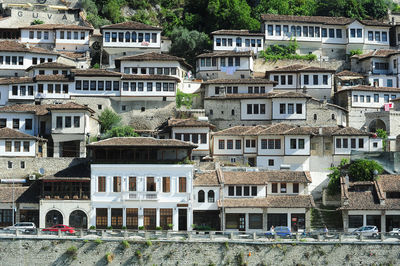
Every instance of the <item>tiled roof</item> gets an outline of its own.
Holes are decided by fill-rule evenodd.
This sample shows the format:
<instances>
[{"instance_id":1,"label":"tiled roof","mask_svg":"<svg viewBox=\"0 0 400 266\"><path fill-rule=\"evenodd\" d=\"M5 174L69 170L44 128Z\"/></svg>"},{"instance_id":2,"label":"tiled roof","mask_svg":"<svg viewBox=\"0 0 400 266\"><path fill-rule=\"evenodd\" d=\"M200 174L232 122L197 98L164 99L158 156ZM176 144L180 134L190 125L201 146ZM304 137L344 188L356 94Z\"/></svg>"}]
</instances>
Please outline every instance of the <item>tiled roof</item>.
<instances>
[{"instance_id":1,"label":"tiled roof","mask_svg":"<svg viewBox=\"0 0 400 266\"><path fill-rule=\"evenodd\" d=\"M149 53L144 53L126 56L122 56L114 60L125 61L152 61L150 60L159 61L176 61L180 62L184 61L184 58L179 57L163 53L151 52L147 52Z\"/></svg>"},{"instance_id":2,"label":"tiled roof","mask_svg":"<svg viewBox=\"0 0 400 266\"><path fill-rule=\"evenodd\" d=\"M26 139L33 140L37 140L39 139L35 137L13 129L5 127L0 129L0 139L23 139L28 140Z\"/></svg>"},{"instance_id":3,"label":"tiled roof","mask_svg":"<svg viewBox=\"0 0 400 266\"><path fill-rule=\"evenodd\" d=\"M335 74L335 75L339 77L343 77L347 76L356 77L363 78L363 75L359 73L350 71L349 70L345 70L340 72L339 72Z\"/></svg>"},{"instance_id":4,"label":"tiled roof","mask_svg":"<svg viewBox=\"0 0 400 266\"><path fill-rule=\"evenodd\" d=\"M339 93L343 91L368 91L385 92L400 92L400 88L392 87L379 87L363 85L358 85L356 86L348 86L342 87L335 93Z\"/></svg>"},{"instance_id":5,"label":"tiled roof","mask_svg":"<svg viewBox=\"0 0 400 266\"><path fill-rule=\"evenodd\" d=\"M217 171L213 170L212 171L208 171L194 174L194 186L219 186L218 176L217 175Z\"/></svg>"},{"instance_id":6,"label":"tiled roof","mask_svg":"<svg viewBox=\"0 0 400 266\"><path fill-rule=\"evenodd\" d=\"M384 57L382 58L388 57L392 55L400 53L398 50L390 49L378 49L364 54L358 55L354 55L353 58L357 58L360 60L362 60L373 57Z\"/></svg>"},{"instance_id":7,"label":"tiled roof","mask_svg":"<svg viewBox=\"0 0 400 266\"><path fill-rule=\"evenodd\" d=\"M75 59L84 58L86 57L86 53L84 52L70 52L60 51L59 53L64 56L67 57Z\"/></svg>"},{"instance_id":8,"label":"tiled roof","mask_svg":"<svg viewBox=\"0 0 400 266\"><path fill-rule=\"evenodd\" d=\"M301 171L257 171L252 172L236 171L223 171L223 177L225 185L264 185L269 182L273 182L306 183L311 183L311 177L309 172Z\"/></svg>"},{"instance_id":9,"label":"tiled roof","mask_svg":"<svg viewBox=\"0 0 400 266\"><path fill-rule=\"evenodd\" d=\"M0 186L0 203L12 203L13 198L16 200L27 191L29 187L27 186L18 186L12 187L8 186L6 187ZM14 197L13 195L14 193Z\"/></svg>"},{"instance_id":10,"label":"tiled roof","mask_svg":"<svg viewBox=\"0 0 400 266\"><path fill-rule=\"evenodd\" d=\"M71 71L77 76L110 76L121 77L122 75L122 73L110 71L102 69L85 69L87 70L79 69L75 69Z\"/></svg>"},{"instance_id":11,"label":"tiled roof","mask_svg":"<svg viewBox=\"0 0 400 266\"><path fill-rule=\"evenodd\" d=\"M268 195L267 197L259 198L225 198L223 202L220 199L218 202L219 207L232 208L244 208L242 207L251 208L251 207L258 208L310 208L315 206L313 199L311 195L304 195L282 196L272 196Z\"/></svg>"},{"instance_id":12,"label":"tiled roof","mask_svg":"<svg viewBox=\"0 0 400 266\"><path fill-rule=\"evenodd\" d=\"M223 29L219 30L211 32L211 35L224 35L241 36L265 36L265 34L261 32L254 32L247 30L241 29L243 30L228 30Z\"/></svg>"},{"instance_id":13,"label":"tiled roof","mask_svg":"<svg viewBox=\"0 0 400 266\"><path fill-rule=\"evenodd\" d=\"M88 147L116 146L151 146L158 147L189 148L193 148L198 146L187 142L182 141L173 139L157 139L150 137L114 137L89 144Z\"/></svg>"},{"instance_id":14,"label":"tiled roof","mask_svg":"<svg viewBox=\"0 0 400 266\"><path fill-rule=\"evenodd\" d=\"M18 77L4 78L0 78L0 85L19 84L29 83L33 83L37 81L53 81L68 82L72 82L72 81L71 77L59 74L55 75L37 75L34 77Z\"/></svg>"},{"instance_id":15,"label":"tiled roof","mask_svg":"<svg viewBox=\"0 0 400 266\"><path fill-rule=\"evenodd\" d=\"M264 99L279 98L312 98L311 96L299 92L289 91L273 91L268 93L260 94L250 94L246 93L230 94L225 94L217 96L207 97L204 98L207 100L216 100L237 99L259 99L266 98Z\"/></svg>"},{"instance_id":16,"label":"tiled roof","mask_svg":"<svg viewBox=\"0 0 400 266\"><path fill-rule=\"evenodd\" d=\"M58 53L50 50L37 47L29 47L24 44L14 41L4 40L6 41L0 41L0 51L15 52L22 52L40 54L47 54L58 55Z\"/></svg>"},{"instance_id":17,"label":"tiled roof","mask_svg":"<svg viewBox=\"0 0 400 266\"><path fill-rule=\"evenodd\" d=\"M195 119L187 118L189 119L172 119L168 120L168 126L173 127L204 127L215 128L215 126L211 124L207 121L203 121Z\"/></svg>"},{"instance_id":18,"label":"tiled roof","mask_svg":"<svg viewBox=\"0 0 400 266\"><path fill-rule=\"evenodd\" d=\"M149 75L151 74L146 75L128 74L123 74L122 77L123 80L170 80L178 82L180 82L180 79L176 77L167 75Z\"/></svg>"},{"instance_id":19,"label":"tiled roof","mask_svg":"<svg viewBox=\"0 0 400 266\"><path fill-rule=\"evenodd\" d=\"M266 71L266 73L273 73L277 72L281 73L286 72L330 72L334 73L336 71L332 69L323 68L319 67L309 66L298 64L294 64L296 65L284 66L286 67L281 67Z\"/></svg>"},{"instance_id":20,"label":"tiled roof","mask_svg":"<svg viewBox=\"0 0 400 266\"><path fill-rule=\"evenodd\" d=\"M34 78L34 80L39 81L51 81L68 82L72 82L73 80L70 76L66 76L61 74L56 74L58 75L36 75Z\"/></svg>"},{"instance_id":21,"label":"tiled roof","mask_svg":"<svg viewBox=\"0 0 400 266\"><path fill-rule=\"evenodd\" d=\"M308 23L316 23L326 25L347 25L357 20L355 19L348 18L344 17L339 17L317 16L305 16L285 15L265 14L261 14L261 20L265 22L285 22ZM358 20L362 24L372 26L381 26L390 27L389 23L387 23L375 20Z\"/></svg>"},{"instance_id":22,"label":"tiled roof","mask_svg":"<svg viewBox=\"0 0 400 266\"><path fill-rule=\"evenodd\" d=\"M377 180L378 183L381 188L384 192L391 191L399 191L400 193L400 175L381 175Z\"/></svg>"},{"instance_id":23,"label":"tiled roof","mask_svg":"<svg viewBox=\"0 0 400 266\"><path fill-rule=\"evenodd\" d=\"M162 29L162 28L149 25L138 22L133 21L129 21L127 22L119 23L115 24L107 25L101 27L102 31L104 29L119 29L138 30L156 30L161 31Z\"/></svg>"},{"instance_id":24,"label":"tiled roof","mask_svg":"<svg viewBox=\"0 0 400 266\"><path fill-rule=\"evenodd\" d=\"M72 102L67 102L69 103L61 104L45 104L41 105L27 104L20 104L10 105L2 107L0 107L0 112L5 113L23 112L34 113L34 114L39 116L48 114L50 110L87 110L91 112L93 112L94 111L85 106Z\"/></svg>"},{"instance_id":25,"label":"tiled roof","mask_svg":"<svg viewBox=\"0 0 400 266\"><path fill-rule=\"evenodd\" d=\"M256 78L248 78L244 79L217 79L209 80L202 83L204 84L276 84L277 82L269 80L270 79Z\"/></svg>"},{"instance_id":26,"label":"tiled roof","mask_svg":"<svg viewBox=\"0 0 400 266\"><path fill-rule=\"evenodd\" d=\"M94 28L90 27L75 25L56 24L36 24L38 25L33 25L22 27L19 28L22 29L29 29L36 30L34 29L41 30L54 30L58 29L75 30L94 30L92 29Z\"/></svg>"},{"instance_id":27,"label":"tiled roof","mask_svg":"<svg viewBox=\"0 0 400 266\"><path fill-rule=\"evenodd\" d=\"M216 52L204 53L197 56L197 58L206 57L220 57L235 56L250 57L254 55L253 51L249 50L251 51L243 51L239 52L231 51L226 51Z\"/></svg>"},{"instance_id":28,"label":"tiled roof","mask_svg":"<svg viewBox=\"0 0 400 266\"><path fill-rule=\"evenodd\" d=\"M72 66L56 62L45 62L47 63L36 64L38 65L33 65L27 68L26 71L30 71L32 69L39 69L37 68L44 69L74 69L75 67L76 66Z\"/></svg>"},{"instance_id":29,"label":"tiled roof","mask_svg":"<svg viewBox=\"0 0 400 266\"><path fill-rule=\"evenodd\" d=\"M30 77L11 77L7 78L0 78L0 85L18 84L29 83L34 83L34 78Z\"/></svg>"}]
</instances>

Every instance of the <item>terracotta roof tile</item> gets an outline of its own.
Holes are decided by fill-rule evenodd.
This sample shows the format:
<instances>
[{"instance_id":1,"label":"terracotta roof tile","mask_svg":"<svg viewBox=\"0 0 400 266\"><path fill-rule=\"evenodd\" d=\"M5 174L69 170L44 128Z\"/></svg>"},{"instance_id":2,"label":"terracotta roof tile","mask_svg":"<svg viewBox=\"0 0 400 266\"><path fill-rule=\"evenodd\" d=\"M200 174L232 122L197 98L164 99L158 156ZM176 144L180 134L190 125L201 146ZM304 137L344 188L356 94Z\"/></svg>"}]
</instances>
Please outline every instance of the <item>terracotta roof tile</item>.
<instances>
[{"instance_id":1,"label":"terracotta roof tile","mask_svg":"<svg viewBox=\"0 0 400 266\"><path fill-rule=\"evenodd\" d=\"M362 78L365 77L361 74L356 72L353 72L348 70L344 70L344 71L339 72L335 74L336 76L340 77L349 76Z\"/></svg>"},{"instance_id":2,"label":"terracotta roof tile","mask_svg":"<svg viewBox=\"0 0 400 266\"><path fill-rule=\"evenodd\" d=\"M386 92L400 92L400 88L392 87L379 87L363 85L358 85L356 86L350 86L342 87L335 93L340 93L344 91L369 91Z\"/></svg>"},{"instance_id":3,"label":"terracotta roof tile","mask_svg":"<svg viewBox=\"0 0 400 266\"><path fill-rule=\"evenodd\" d=\"M115 24L107 25L101 27L101 30L106 29L122 29L141 30L156 30L161 31L162 29L161 27L157 27L145 24L138 22L133 21L129 21L127 22L119 23Z\"/></svg>"},{"instance_id":4,"label":"terracotta roof tile","mask_svg":"<svg viewBox=\"0 0 400 266\"><path fill-rule=\"evenodd\" d=\"M52 110L87 110L91 112L93 112L91 109L85 106L76 103L70 102L63 104L45 104L41 105L27 104L20 104L10 105L2 107L0 107L0 112L3 113L26 112L33 113L38 116L47 114Z\"/></svg>"},{"instance_id":5,"label":"terracotta roof tile","mask_svg":"<svg viewBox=\"0 0 400 266\"><path fill-rule=\"evenodd\" d=\"M211 35L224 35L241 36L265 36L265 34L261 32L257 31L258 32L254 32L247 30L244 29L240 30L228 30L223 29L219 30L211 32Z\"/></svg>"},{"instance_id":6,"label":"terracotta roof tile","mask_svg":"<svg viewBox=\"0 0 400 266\"><path fill-rule=\"evenodd\" d=\"M270 79L256 78L248 78L244 79L217 79L209 80L202 83L204 84L276 84L277 82L269 80Z\"/></svg>"},{"instance_id":7,"label":"terracotta roof tile","mask_svg":"<svg viewBox=\"0 0 400 266\"><path fill-rule=\"evenodd\" d=\"M198 146L196 145L183 141L172 139L157 139L150 137L114 137L89 144L88 147L114 146L151 146L160 147L183 148L193 148Z\"/></svg>"},{"instance_id":8,"label":"terracotta roof tile","mask_svg":"<svg viewBox=\"0 0 400 266\"><path fill-rule=\"evenodd\" d=\"M35 83L34 78L30 77L11 77L7 78L0 78L0 85L18 84L31 83Z\"/></svg>"},{"instance_id":9,"label":"terracotta roof tile","mask_svg":"<svg viewBox=\"0 0 400 266\"><path fill-rule=\"evenodd\" d=\"M75 69L71 71L77 76L109 76L120 77L123 75L122 73L110 71L102 69L84 69L86 70L80 69Z\"/></svg>"},{"instance_id":10,"label":"terracotta roof tile","mask_svg":"<svg viewBox=\"0 0 400 266\"><path fill-rule=\"evenodd\" d=\"M0 129L0 139L23 139L28 140L26 139L33 140L31 139L38 140L40 139L38 138L13 129L5 127Z\"/></svg>"},{"instance_id":11,"label":"terracotta roof tile","mask_svg":"<svg viewBox=\"0 0 400 266\"><path fill-rule=\"evenodd\" d=\"M172 119L168 120L168 126L173 127L204 127L215 128L215 126L211 124L207 121L202 121L195 119L190 118L186 119Z\"/></svg>"},{"instance_id":12,"label":"terracotta roof tile","mask_svg":"<svg viewBox=\"0 0 400 266\"><path fill-rule=\"evenodd\" d=\"M207 100L217 100L236 99L259 99L266 98L264 99L279 98L312 98L311 96L299 92L289 91L274 91L269 93L259 94L240 93L238 94L223 94L218 96L206 97L204 98ZM224 83L227 84L234 84L232 83Z\"/></svg>"},{"instance_id":13,"label":"terracotta roof tile","mask_svg":"<svg viewBox=\"0 0 400 266\"><path fill-rule=\"evenodd\" d=\"M49 50L37 47L29 47L24 44L20 43L16 41L11 41L8 40L4 41L0 41L0 51L15 52L22 52L40 54L47 54L58 55L59 53Z\"/></svg>"},{"instance_id":14,"label":"terracotta roof tile","mask_svg":"<svg viewBox=\"0 0 400 266\"><path fill-rule=\"evenodd\" d=\"M308 172L300 171L256 171L252 172L238 171L223 171L224 185L264 185L269 182L286 182L293 183L291 182L300 183L311 183L311 177Z\"/></svg>"},{"instance_id":15,"label":"terracotta roof tile","mask_svg":"<svg viewBox=\"0 0 400 266\"><path fill-rule=\"evenodd\" d=\"M249 208L253 207L258 208L310 208L315 206L313 199L311 195L294 195L292 196L269 196L261 198L243 198L239 199L229 198L225 198L223 202L219 201L218 202L219 207L232 208L242 208L244 207Z\"/></svg>"},{"instance_id":16,"label":"terracotta roof tile","mask_svg":"<svg viewBox=\"0 0 400 266\"><path fill-rule=\"evenodd\" d=\"M254 55L255 54L251 51L243 51L239 52L231 51L222 51L220 52L216 52L204 53L197 56L197 58L206 57L218 57L235 56L250 57Z\"/></svg>"},{"instance_id":17,"label":"terracotta roof tile","mask_svg":"<svg viewBox=\"0 0 400 266\"><path fill-rule=\"evenodd\" d=\"M383 58L400 53L398 50L390 49L378 49L364 54L358 55L354 55L353 58L357 58L360 60L362 60L373 57L383 57Z\"/></svg>"},{"instance_id":18,"label":"terracotta roof tile","mask_svg":"<svg viewBox=\"0 0 400 266\"><path fill-rule=\"evenodd\" d=\"M16 200L27 191L29 187L27 186L20 186L16 187L0 187L0 202L3 203L11 203L13 198ZM14 198L13 196L14 193Z\"/></svg>"},{"instance_id":19,"label":"terracotta roof tile","mask_svg":"<svg viewBox=\"0 0 400 266\"><path fill-rule=\"evenodd\" d=\"M208 171L194 174L194 186L219 186L219 183L217 173L215 170L211 170L213 171Z\"/></svg>"},{"instance_id":20,"label":"terracotta roof tile","mask_svg":"<svg viewBox=\"0 0 400 266\"><path fill-rule=\"evenodd\" d=\"M180 82L180 79L176 77L167 75L153 75L147 74L149 75L130 74L122 74L122 80L170 80L178 82Z\"/></svg>"},{"instance_id":21,"label":"terracotta roof tile","mask_svg":"<svg viewBox=\"0 0 400 266\"><path fill-rule=\"evenodd\" d=\"M123 61L172 61L177 61L185 65L191 67L186 62L184 58L179 57L163 53L152 52L146 53L132 55L120 57L114 60Z\"/></svg>"},{"instance_id":22,"label":"terracotta roof tile","mask_svg":"<svg viewBox=\"0 0 400 266\"><path fill-rule=\"evenodd\" d=\"M63 51L59 52L60 54L66 56L64 57L74 58L72 59L84 58L86 57L86 53L78 52L66 52Z\"/></svg>"},{"instance_id":23,"label":"terracotta roof tile","mask_svg":"<svg viewBox=\"0 0 400 266\"><path fill-rule=\"evenodd\" d=\"M58 75L36 75L34 78L34 80L39 81L51 81L68 82L72 82L73 80L70 76L66 76L61 74L56 74Z\"/></svg>"},{"instance_id":24,"label":"terracotta roof tile","mask_svg":"<svg viewBox=\"0 0 400 266\"><path fill-rule=\"evenodd\" d=\"M294 64L296 65L284 66L286 67L281 67L266 71L266 73L271 73L280 72L278 73L287 72L332 72L332 73L336 71L332 69L323 68L319 67L309 66L298 64Z\"/></svg>"},{"instance_id":25,"label":"terracotta roof tile","mask_svg":"<svg viewBox=\"0 0 400 266\"><path fill-rule=\"evenodd\" d=\"M45 69L74 69L75 67L76 66L72 66L56 62L45 62L47 63L36 64L38 65L33 65L26 69L26 71L30 71L32 69L38 69L36 68Z\"/></svg>"}]
</instances>

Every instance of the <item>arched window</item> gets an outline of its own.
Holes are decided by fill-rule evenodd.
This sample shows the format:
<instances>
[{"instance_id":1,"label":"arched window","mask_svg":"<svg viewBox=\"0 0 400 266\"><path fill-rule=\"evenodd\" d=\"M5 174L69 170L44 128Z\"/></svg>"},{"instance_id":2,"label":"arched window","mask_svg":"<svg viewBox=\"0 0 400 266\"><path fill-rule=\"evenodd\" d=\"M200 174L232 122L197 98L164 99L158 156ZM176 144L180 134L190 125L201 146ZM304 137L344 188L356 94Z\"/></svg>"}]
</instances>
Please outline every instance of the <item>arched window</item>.
<instances>
[{"instance_id":1,"label":"arched window","mask_svg":"<svg viewBox=\"0 0 400 266\"><path fill-rule=\"evenodd\" d=\"M201 189L198 193L198 202L205 202L205 192L202 190Z\"/></svg>"},{"instance_id":2,"label":"arched window","mask_svg":"<svg viewBox=\"0 0 400 266\"><path fill-rule=\"evenodd\" d=\"M215 202L215 194L213 190L209 190L211 191L208 191L208 202L211 203Z\"/></svg>"},{"instance_id":3,"label":"arched window","mask_svg":"<svg viewBox=\"0 0 400 266\"><path fill-rule=\"evenodd\" d=\"M136 42L137 41L137 37L136 32L133 32L132 35L132 42Z\"/></svg>"},{"instance_id":4,"label":"arched window","mask_svg":"<svg viewBox=\"0 0 400 266\"><path fill-rule=\"evenodd\" d=\"M125 35L125 42L130 42L130 32L126 32Z\"/></svg>"}]
</instances>

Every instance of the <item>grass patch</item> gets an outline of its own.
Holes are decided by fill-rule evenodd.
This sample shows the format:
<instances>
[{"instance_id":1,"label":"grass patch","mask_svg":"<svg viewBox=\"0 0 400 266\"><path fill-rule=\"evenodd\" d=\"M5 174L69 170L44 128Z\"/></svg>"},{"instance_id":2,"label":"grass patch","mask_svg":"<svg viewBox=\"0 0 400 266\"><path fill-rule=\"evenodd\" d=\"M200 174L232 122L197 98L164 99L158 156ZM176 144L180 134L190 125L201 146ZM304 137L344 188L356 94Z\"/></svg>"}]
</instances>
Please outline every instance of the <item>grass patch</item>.
<instances>
[{"instance_id":1,"label":"grass patch","mask_svg":"<svg viewBox=\"0 0 400 266\"><path fill-rule=\"evenodd\" d=\"M98 245L102 244L103 242L104 241L100 239L96 239L95 241L94 239L94 243Z\"/></svg>"},{"instance_id":2,"label":"grass patch","mask_svg":"<svg viewBox=\"0 0 400 266\"><path fill-rule=\"evenodd\" d=\"M129 242L127 240L123 240L122 243L121 243L124 249L128 249L130 246Z\"/></svg>"},{"instance_id":3,"label":"grass patch","mask_svg":"<svg viewBox=\"0 0 400 266\"><path fill-rule=\"evenodd\" d=\"M76 246L71 246L67 249L66 253L71 256L76 255L77 251L78 250Z\"/></svg>"},{"instance_id":4,"label":"grass patch","mask_svg":"<svg viewBox=\"0 0 400 266\"><path fill-rule=\"evenodd\" d=\"M146 241L146 246L149 247L153 246L152 245L152 242L149 240Z\"/></svg>"},{"instance_id":5,"label":"grass patch","mask_svg":"<svg viewBox=\"0 0 400 266\"><path fill-rule=\"evenodd\" d=\"M109 252L108 251L105 255L105 258L107 262L108 263L110 264L113 260L115 256L113 253Z\"/></svg>"}]
</instances>

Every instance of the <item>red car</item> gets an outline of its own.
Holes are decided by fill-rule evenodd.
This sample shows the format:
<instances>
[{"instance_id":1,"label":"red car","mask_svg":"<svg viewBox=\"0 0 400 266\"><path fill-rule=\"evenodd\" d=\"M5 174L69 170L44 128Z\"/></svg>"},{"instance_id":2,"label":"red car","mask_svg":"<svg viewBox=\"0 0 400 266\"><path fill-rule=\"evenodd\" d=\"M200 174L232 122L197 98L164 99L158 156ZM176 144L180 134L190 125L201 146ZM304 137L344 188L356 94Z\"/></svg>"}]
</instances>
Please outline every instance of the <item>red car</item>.
<instances>
[{"instance_id":1,"label":"red car","mask_svg":"<svg viewBox=\"0 0 400 266\"><path fill-rule=\"evenodd\" d=\"M72 234L76 232L74 228L73 227L65 226L67 225L58 224L60 225L55 225L51 227L43 229L41 230L43 231L54 232L58 232L59 230L63 232L66 232Z\"/></svg>"}]
</instances>

